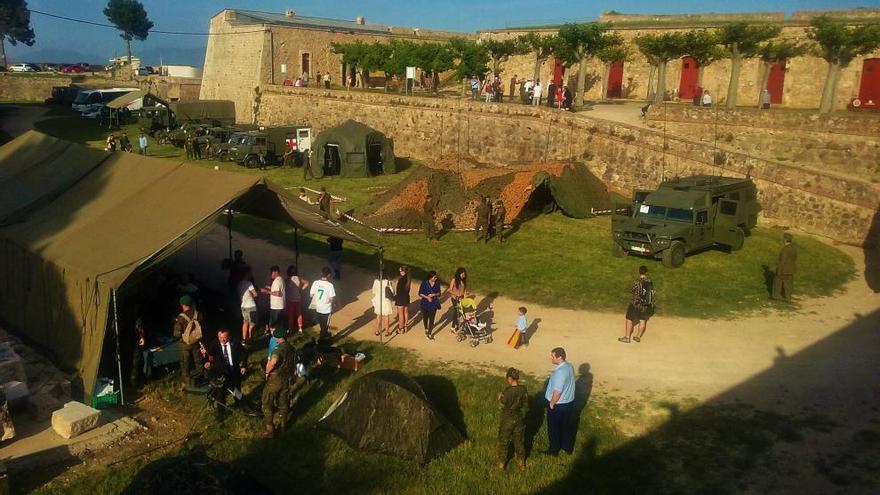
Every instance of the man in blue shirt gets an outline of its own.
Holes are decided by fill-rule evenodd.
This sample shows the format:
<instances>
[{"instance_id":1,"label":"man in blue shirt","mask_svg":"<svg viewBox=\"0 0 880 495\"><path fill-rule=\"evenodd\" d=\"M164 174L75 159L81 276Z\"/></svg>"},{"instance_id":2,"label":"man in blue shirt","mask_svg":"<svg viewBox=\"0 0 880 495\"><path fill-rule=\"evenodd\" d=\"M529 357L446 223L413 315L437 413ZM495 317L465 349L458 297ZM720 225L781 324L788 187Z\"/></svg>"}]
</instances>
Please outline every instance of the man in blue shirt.
<instances>
[{"instance_id":1,"label":"man in blue shirt","mask_svg":"<svg viewBox=\"0 0 880 495\"><path fill-rule=\"evenodd\" d=\"M549 445L548 455L555 456L562 450L572 455L574 444L574 430L571 423L575 390L574 370L571 364L566 361L566 351L558 346L551 351L551 361L556 367L548 381L545 397L548 402L547 416Z\"/></svg>"}]
</instances>

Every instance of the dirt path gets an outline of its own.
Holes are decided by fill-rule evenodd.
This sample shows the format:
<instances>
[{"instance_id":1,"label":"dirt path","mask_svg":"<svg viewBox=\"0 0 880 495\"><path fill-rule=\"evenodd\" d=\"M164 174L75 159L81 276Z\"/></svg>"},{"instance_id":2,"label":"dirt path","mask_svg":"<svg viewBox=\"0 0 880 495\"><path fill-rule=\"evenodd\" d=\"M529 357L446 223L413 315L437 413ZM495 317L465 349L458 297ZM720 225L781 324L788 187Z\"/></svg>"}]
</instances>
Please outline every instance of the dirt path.
<instances>
[{"instance_id":1,"label":"dirt path","mask_svg":"<svg viewBox=\"0 0 880 495\"><path fill-rule=\"evenodd\" d=\"M595 392L637 395L647 390L673 397L692 397L703 400L725 393L725 400L744 399L756 405L782 405L787 399L776 380L736 393L734 387L853 325L880 330L880 294L874 294L860 277L847 285L845 294L810 301L801 312L789 315L773 311L734 321L706 320L658 316L651 320L643 343L621 344L616 340L623 332L623 315L553 308L520 302L501 296L492 300L498 337L494 343L473 348L452 338L447 318L440 318L442 329L435 341L427 341L422 334L420 319L416 316L413 331L390 340L391 345L413 350L426 360L444 363L487 364L502 367L515 366L543 378L550 372L549 349L560 345L566 348L570 361L578 365L588 363L595 380ZM813 393L834 401L836 397L877 399L877 378L880 374L880 346L870 341L840 356L840 366L823 364L825 369L798 375L796 391L789 391L793 404L799 404L800 395ZM369 289L376 275L345 266L341 283L336 283L344 306L333 318L333 325L344 333L362 341L375 339ZM219 260L226 256L226 230L219 228L205 234L174 260L179 267L194 266L201 283L223 287L225 274L219 270ZM259 283L264 283L271 264L287 265L295 259L291 250L236 234L234 247L243 249ZM513 329L517 307L527 305L529 320L538 323L530 347L515 350L504 344ZM314 278L324 261L303 254L299 262L304 276ZM843 247L857 262L857 274L863 272L859 250ZM477 298L483 308L491 302L480 293ZM837 391L835 384L851 384Z\"/></svg>"}]
</instances>

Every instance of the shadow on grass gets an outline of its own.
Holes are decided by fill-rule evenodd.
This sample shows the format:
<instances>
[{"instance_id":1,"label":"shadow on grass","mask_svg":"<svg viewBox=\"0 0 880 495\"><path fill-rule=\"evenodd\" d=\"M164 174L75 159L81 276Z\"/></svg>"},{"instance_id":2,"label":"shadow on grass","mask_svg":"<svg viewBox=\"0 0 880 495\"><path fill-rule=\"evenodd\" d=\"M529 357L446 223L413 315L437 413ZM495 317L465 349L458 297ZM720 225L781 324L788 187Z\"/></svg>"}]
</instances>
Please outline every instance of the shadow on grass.
<instances>
[{"instance_id":1,"label":"shadow on grass","mask_svg":"<svg viewBox=\"0 0 880 495\"><path fill-rule=\"evenodd\" d=\"M421 375L413 378L422 388L430 403L462 434L464 438L468 437L467 427L455 385L452 381L445 377L437 375Z\"/></svg>"}]
</instances>

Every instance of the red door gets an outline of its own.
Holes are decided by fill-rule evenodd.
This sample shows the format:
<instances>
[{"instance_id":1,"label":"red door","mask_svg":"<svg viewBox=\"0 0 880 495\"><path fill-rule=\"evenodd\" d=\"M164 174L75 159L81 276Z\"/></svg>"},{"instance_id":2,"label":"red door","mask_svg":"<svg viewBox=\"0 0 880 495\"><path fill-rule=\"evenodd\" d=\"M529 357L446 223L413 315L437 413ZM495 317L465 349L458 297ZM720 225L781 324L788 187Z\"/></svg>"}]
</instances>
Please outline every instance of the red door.
<instances>
[{"instance_id":1,"label":"red door","mask_svg":"<svg viewBox=\"0 0 880 495\"><path fill-rule=\"evenodd\" d=\"M688 56L682 58L682 64L680 81L679 94L680 100L692 100L695 94L695 89L698 82L699 69L698 64L692 57Z\"/></svg>"},{"instance_id":2,"label":"red door","mask_svg":"<svg viewBox=\"0 0 880 495\"><path fill-rule=\"evenodd\" d=\"M870 59L864 59L859 92L859 97L862 107L880 107L880 58L874 58Z\"/></svg>"},{"instance_id":3,"label":"red door","mask_svg":"<svg viewBox=\"0 0 880 495\"><path fill-rule=\"evenodd\" d=\"M552 83L558 88L562 83L563 74L564 70L564 67L562 63L559 59L554 59L554 63L553 76Z\"/></svg>"},{"instance_id":4,"label":"red door","mask_svg":"<svg viewBox=\"0 0 880 495\"><path fill-rule=\"evenodd\" d=\"M609 72L607 88L607 98L620 98L622 93L623 71L623 60L612 62Z\"/></svg>"},{"instance_id":5,"label":"red door","mask_svg":"<svg viewBox=\"0 0 880 495\"><path fill-rule=\"evenodd\" d=\"M786 60L785 59L781 59L772 65L770 70L767 84L767 88L770 94L771 104L781 104L784 84Z\"/></svg>"}]
</instances>

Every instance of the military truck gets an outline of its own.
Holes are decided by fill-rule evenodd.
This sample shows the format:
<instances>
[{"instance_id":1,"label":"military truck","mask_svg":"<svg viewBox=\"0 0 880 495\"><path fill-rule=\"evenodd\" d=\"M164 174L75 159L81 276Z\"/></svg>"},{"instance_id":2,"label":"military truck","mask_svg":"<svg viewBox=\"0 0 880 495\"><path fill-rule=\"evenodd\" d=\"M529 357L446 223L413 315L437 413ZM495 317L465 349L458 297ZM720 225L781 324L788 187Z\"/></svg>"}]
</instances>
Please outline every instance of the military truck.
<instances>
[{"instance_id":1,"label":"military truck","mask_svg":"<svg viewBox=\"0 0 880 495\"><path fill-rule=\"evenodd\" d=\"M186 124L202 124L206 127L219 127L233 124L235 115L234 110L234 102L227 100L203 100L188 102L169 102L150 94L148 103L146 96L144 106L141 110L139 124L142 131L153 136L161 143L166 143L174 140L181 147L186 138L186 134L180 135L174 131Z\"/></svg>"},{"instance_id":2,"label":"military truck","mask_svg":"<svg viewBox=\"0 0 880 495\"><path fill-rule=\"evenodd\" d=\"M248 168L254 168L269 165L282 165L286 159L291 160L295 153L301 153L310 149L311 137L311 129L306 126L283 126L281 127L262 127L257 130L233 134L237 142L229 146L225 156L231 161L235 161Z\"/></svg>"},{"instance_id":3,"label":"military truck","mask_svg":"<svg viewBox=\"0 0 880 495\"><path fill-rule=\"evenodd\" d=\"M757 215L761 208L757 200L757 190L751 179L699 175L683 178L678 178L663 182L655 191L636 191L631 205L617 205L612 222L613 253L617 256L633 254L661 259L664 266L675 268L681 266L688 254L717 245L725 246L732 252L742 248L745 239L757 222Z\"/></svg>"},{"instance_id":4,"label":"military truck","mask_svg":"<svg viewBox=\"0 0 880 495\"><path fill-rule=\"evenodd\" d=\"M214 153L220 144L227 143L233 133L240 132L247 129L240 126L219 126L205 129L205 133L195 138L194 143L201 151L202 158L214 158L218 156Z\"/></svg>"}]
</instances>

